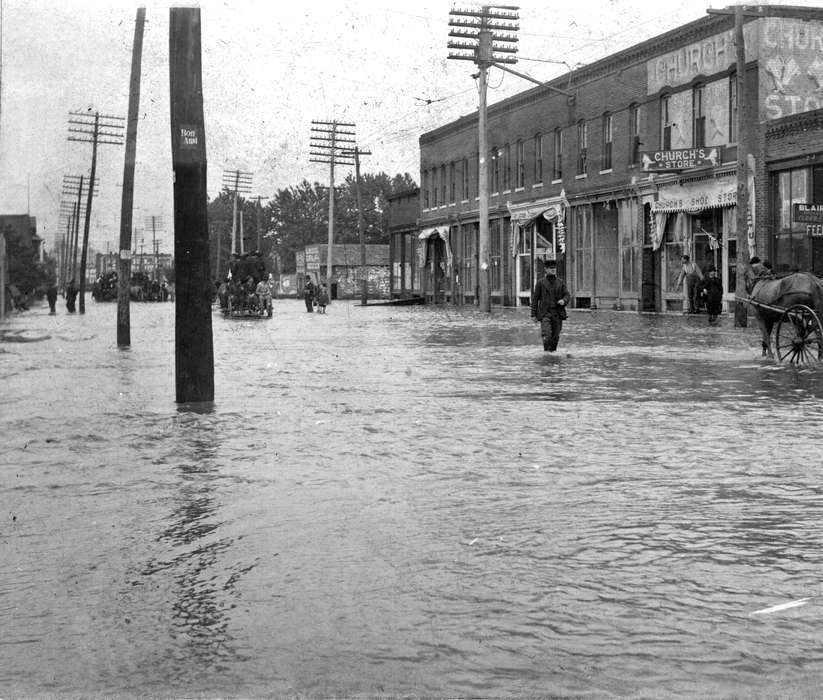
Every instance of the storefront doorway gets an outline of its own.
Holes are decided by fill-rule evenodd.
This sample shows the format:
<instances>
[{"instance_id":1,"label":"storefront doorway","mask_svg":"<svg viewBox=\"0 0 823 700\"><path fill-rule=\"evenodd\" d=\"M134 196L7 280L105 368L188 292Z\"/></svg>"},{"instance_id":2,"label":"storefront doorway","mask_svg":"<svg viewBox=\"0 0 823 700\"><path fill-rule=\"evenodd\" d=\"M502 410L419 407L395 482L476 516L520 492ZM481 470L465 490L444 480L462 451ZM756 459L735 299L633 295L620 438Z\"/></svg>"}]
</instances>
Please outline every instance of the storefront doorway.
<instances>
[{"instance_id":1,"label":"storefront doorway","mask_svg":"<svg viewBox=\"0 0 823 700\"><path fill-rule=\"evenodd\" d=\"M516 266L515 270L517 297L517 306L528 306L531 302L531 294L537 280L544 274L542 262L546 258L557 259L554 241L554 224L543 219L538 219L524 227L519 227Z\"/></svg>"}]
</instances>

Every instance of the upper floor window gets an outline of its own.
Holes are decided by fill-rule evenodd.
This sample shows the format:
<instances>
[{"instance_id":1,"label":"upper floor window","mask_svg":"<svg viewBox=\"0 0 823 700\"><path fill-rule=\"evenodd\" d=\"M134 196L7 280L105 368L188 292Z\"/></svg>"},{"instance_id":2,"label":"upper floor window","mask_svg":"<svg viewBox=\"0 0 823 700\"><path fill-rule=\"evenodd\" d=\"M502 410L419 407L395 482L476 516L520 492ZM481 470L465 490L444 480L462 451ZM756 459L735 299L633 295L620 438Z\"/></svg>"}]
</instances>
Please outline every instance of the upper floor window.
<instances>
[{"instance_id":1,"label":"upper floor window","mask_svg":"<svg viewBox=\"0 0 823 700\"><path fill-rule=\"evenodd\" d=\"M613 130L613 115L608 114L603 115L602 124L603 157L602 170L612 170Z\"/></svg>"},{"instance_id":2,"label":"upper floor window","mask_svg":"<svg viewBox=\"0 0 823 700\"><path fill-rule=\"evenodd\" d=\"M562 166L563 144L563 130L557 127L554 132L553 145L553 159L552 180L562 180Z\"/></svg>"},{"instance_id":3,"label":"upper floor window","mask_svg":"<svg viewBox=\"0 0 823 700\"><path fill-rule=\"evenodd\" d=\"M729 143L736 143L738 139L738 93L737 74L735 73L729 76L729 107L728 105L729 121L728 129L729 137Z\"/></svg>"},{"instance_id":4,"label":"upper floor window","mask_svg":"<svg viewBox=\"0 0 823 700\"><path fill-rule=\"evenodd\" d=\"M638 163L640 159L640 109L638 104L632 104L629 109L629 163L634 164Z\"/></svg>"},{"instance_id":5,"label":"upper floor window","mask_svg":"<svg viewBox=\"0 0 823 700\"><path fill-rule=\"evenodd\" d=\"M671 122L670 117L671 99L671 95L663 95L660 99L661 148L663 150L671 150Z\"/></svg>"},{"instance_id":6,"label":"upper floor window","mask_svg":"<svg viewBox=\"0 0 823 700\"><path fill-rule=\"evenodd\" d=\"M543 179L543 138L541 134L537 134L534 138L534 184L542 183Z\"/></svg>"},{"instance_id":7,"label":"upper floor window","mask_svg":"<svg viewBox=\"0 0 823 700\"><path fill-rule=\"evenodd\" d=\"M518 188L523 188L525 183L524 160L524 145L522 140L518 140L516 146L516 162L515 185Z\"/></svg>"},{"instance_id":8,"label":"upper floor window","mask_svg":"<svg viewBox=\"0 0 823 700\"><path fill-rule=\"evenodd\" d=\"M495 193L499 192L500 176L500 152L497 147L493 147L491 154L491 191Z\"/></svg>"},{"instance_id":9,"label":"upper floor window","mask_svg":"<svg viewBox=\"0 0 823 700\"><path fill-rule=\"evenodd\" d=\"M430 206L430 174L428 170L424 170L422 174L422 182L423 184L421 189L423 198L422 207L427 210Z\"/></svg>"},{"instance_id":10,"label":"upper floor window","mask_svg":"<svg viewBox=\"0 0 823 700\"><path fill-rule=\"evenodd\" d=\"M577 174L581 175L586 173L587 163L588 139L588 133L587 124L584 120L580 120L577 125L578 154L577 165Z\"/></svg>"},{"instance_id":11,"label":"upper floor window","mask_svg":"<svg viewBox=\"0 0 823 700\"><path fill-rule=\"evenodd\" d=\"M705 145L705 85L696 85L693 90L692 100L693 122L693 145L697 147Z\"/></svg>"},{"instance_id":12,"label":"upper floor window","mask_svg":"<svg viewBox=\"0 0 823 700\"><path fill-rule=\"evenodd\" d=\"M507 191L511 189L512 182L511 173L511 148L509 144L505 144L503 150L503 162L502 166L503 170L503 190Z\"/></svg>"},{"instance_id":13,"label":"upper floor window","mask_svg":"<svg viewBox=\"0 0 823 700\"><path fill-rule=\"evenodd\" d=\"M453 204L456 202L456 170L455 163L451 162L449 166L449 183L450 195L449 202Z\"/></svg>"},{"instance_id":14,"label":"upper floor window","mask_svg":"<svg viewBox=\"0 0 823 700\"><path fill-rule=\"evenodd\" d=\"M464 158L462 162L462 170L461 174L462 178L461 183L461 199L465 201L469 199L469 162L468 158Z\"/></svg>"},{"instance_id":15,"label":"upper floor window","mask_svg":"<svg viewBox=\"0 0 823 700\"><path fill-rule=\"evenodd\" d=\"M440 202L439 200L440 205L445 205L447 200L446 201L447 189L446 172L446 168L445 164L441 165L440 172L441 177L440 182L441 187Z\"/></svg>"}]
</instances>

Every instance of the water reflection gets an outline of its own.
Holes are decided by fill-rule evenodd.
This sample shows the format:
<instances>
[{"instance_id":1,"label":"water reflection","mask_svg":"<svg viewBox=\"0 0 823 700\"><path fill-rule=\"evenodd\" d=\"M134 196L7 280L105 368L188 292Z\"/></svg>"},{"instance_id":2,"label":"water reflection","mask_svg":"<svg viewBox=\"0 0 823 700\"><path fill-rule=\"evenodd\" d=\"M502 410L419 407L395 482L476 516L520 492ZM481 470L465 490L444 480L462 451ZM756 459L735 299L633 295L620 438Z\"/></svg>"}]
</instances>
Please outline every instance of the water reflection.
<instances>
[{"instance_id":1,"label":"water reflection","mask_svg":"<svg viewBox=\"0 0 823 700\"><path fill-rule=\"evenodd\" d=\"M224 520L223 507L218 497L222 475L219 438L214 429L214 422L202 417L213 415L213 407L202 404L178 406L179 417L173 421L172 430L176 436L173 451L162 455L159 460L175 469L177 486L170 492L173 507L157 539L159 551L171 555L149 560L141 572L150 584L153 580L163 589L166 602L170 604L171 644L163 658L171 677L179 680L196 678L197 670L238 661L241 657L236 648L235 638L230 629L231 610L237 603L236 585L241 576L254 568L255 563L235 562L237 538L229 533L228 523Z\"/></svg>"}]
</instances>

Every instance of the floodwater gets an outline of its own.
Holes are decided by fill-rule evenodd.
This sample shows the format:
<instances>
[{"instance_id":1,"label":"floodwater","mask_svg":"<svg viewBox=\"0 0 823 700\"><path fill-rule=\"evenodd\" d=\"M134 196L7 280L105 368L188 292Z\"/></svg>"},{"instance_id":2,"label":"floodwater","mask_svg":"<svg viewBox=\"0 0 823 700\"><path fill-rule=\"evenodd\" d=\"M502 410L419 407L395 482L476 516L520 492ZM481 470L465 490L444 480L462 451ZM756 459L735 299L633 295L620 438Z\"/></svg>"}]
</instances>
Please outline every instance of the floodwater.
<instances>
[{"instance_id":1,"label":"floodwater","mask_svg":"<svg viewBox=\"0 0 823 700\"><path fill-rule=\"evenodd\" d=\"M175 405L173 304L132 304L130 350L116 348L116 305L89 302L85 316L36 308L0 324L0 558L0 696L371 697L814 697L823 683L823 487L820 479L823 370L791 368L762 359L755 329L707 326L705 318L572 310L557 355L546 354L525 309L390 308L334 301L325 316L306 313L300 301L276 301L272 320L238 321L213 316L216 398L210 409Z\"/></svg>"}]
</instances>

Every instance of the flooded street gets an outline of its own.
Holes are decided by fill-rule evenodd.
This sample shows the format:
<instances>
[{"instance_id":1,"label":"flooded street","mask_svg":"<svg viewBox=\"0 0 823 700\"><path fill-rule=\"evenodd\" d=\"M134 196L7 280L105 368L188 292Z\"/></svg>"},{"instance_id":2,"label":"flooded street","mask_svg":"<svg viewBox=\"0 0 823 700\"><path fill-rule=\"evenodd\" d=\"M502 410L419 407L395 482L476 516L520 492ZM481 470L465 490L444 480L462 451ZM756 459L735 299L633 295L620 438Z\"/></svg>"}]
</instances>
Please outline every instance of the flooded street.
<instances>
[{"instance_id":1,"label":"flooded street","mask_svg":"<svg viewBox=\"0 0 823 700\"><path fill-rule=\"evenodd\" d=\"M0 695L215 696L609 697L812 696L823 683L823 583L823 488L820 484L823 370L798 370L761 359L757 329L734 329L728 316L711 328L704 317L641 316L633 313L570 311L556 356L545 353L527 311L442 307L364 307L335 301L326 315L306 314L301 301L277 301L270 322L213 318L216 398L211 411L174 404L174 304L131 304L131 349L116 348L116 304L87 304L87 314L68 316L61 299L56 317L40 306L0 325L0 419L4 446L0 458ZM804 604L773 612L757 612L803 598Z\"/></svg>"}]
</instances>

